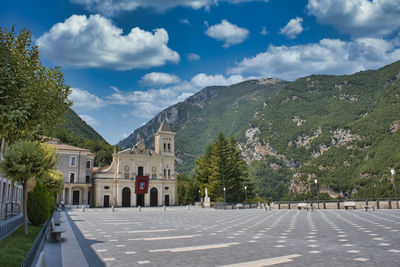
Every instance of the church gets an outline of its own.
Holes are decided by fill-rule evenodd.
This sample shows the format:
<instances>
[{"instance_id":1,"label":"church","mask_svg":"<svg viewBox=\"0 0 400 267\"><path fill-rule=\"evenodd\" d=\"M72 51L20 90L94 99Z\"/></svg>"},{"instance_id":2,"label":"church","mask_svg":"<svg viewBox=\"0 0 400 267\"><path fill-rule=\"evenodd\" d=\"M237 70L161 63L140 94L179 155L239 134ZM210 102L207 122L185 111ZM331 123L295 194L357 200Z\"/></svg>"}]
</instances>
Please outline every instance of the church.
<instances>
[{"instance_id":1,"label":"church","mask_svg":"<svg viewBox=\"0 0 400 267\"><path fill-rule=\"evenodd\" d=\"M142 140L131 148L119 152L114 151L112 164L105 168L99 168L93 176L94 186L94 206L99 207L107 207L111 206L122 207L177 205L177 182L174 169L175 159L175 148L174 141L175 133L171 131L170 127L164 118L158 130L154 135L154 151L146 147Z\"/></svg>"}]
</instances>

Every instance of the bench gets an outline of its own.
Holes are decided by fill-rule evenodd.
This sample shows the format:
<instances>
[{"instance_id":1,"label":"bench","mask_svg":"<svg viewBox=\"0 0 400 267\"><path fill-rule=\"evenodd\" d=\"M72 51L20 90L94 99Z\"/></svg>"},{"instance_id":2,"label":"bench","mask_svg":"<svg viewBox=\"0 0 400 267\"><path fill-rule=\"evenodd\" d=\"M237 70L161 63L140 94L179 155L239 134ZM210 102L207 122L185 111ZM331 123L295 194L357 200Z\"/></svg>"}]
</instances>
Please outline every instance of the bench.
<instances>
[{"instance_id":1,"label":"bench","mask_svg":"<svg viewBox=\"0 0 400 267\"><path fill-rule=\"evenodd\" d=\"M344 202L343 204L345 209L347 210L349 207L353 207L351 208L356 209L356 203L354 202Z\"/></svg>"},{"instance_id":2,"label":"bench","mask_svg":"<svg viewBox=\"0 0 400 267\"><path fill-rule=\"evenodd\" d=\"M367 209L371 209L373 212L375 209L376 208L372 205L365 205L364 207L366 212L367 211L369 210Z\"/></svg>"},{"instance_id":3,"label":"bench","mask_svg":"<svg viewBox=\"0 0 400 267\"><path fill-rule=\"evenodd\" d=\"M308 203L298 203L297 206L300 211L302 208L307 210L308 212L309 206L306 204Z\"/></svg>"},{"instance_id":4,"label":"bench","mask_svg":"<svg viewBox=\"0 0 400 267\"><path fill-rule=\"evenodd\" d=\"M65 230L59 227L56 227L54 221L53 217L51 220L51 238L53 241L56 240L60 242L61 240L61 233L65 232Z\"/></svg>"},{"instance_id":5,"label":"bench","mask_svg":"<svg viewBox=\"0 0 400 267\"><path fill-rule=\"evenodd\" d=\"M60 225L62 221L60 219L60 214L57 210L56 212L54 212L53 216L55 225L58 226Z\"/></svg>"}]
</instances>

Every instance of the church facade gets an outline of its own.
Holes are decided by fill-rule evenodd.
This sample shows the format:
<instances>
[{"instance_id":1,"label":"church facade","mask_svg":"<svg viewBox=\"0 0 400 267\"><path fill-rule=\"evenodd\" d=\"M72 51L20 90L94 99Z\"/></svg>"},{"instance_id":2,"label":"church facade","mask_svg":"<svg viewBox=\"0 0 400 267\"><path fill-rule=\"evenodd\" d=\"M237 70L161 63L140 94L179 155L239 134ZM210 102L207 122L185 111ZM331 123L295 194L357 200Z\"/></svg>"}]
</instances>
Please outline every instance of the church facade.
<instances>
[{"instance_id":1,"label":"church facade","mask_svg":"<svg viewBox=\"0 0 400 267\"><path fill-rule=\"evenodd\" d=\"M114 151L113 160L110 166L106 168L100 169L93 175L94 187L94 205L97 207L107 207L111 206L122 207L177 205L177 182L174 169L175 159L175 146L174 141L175 133L171 131L169 125L164 119L154 136L155 146L154 151L147 148L142 140L131 148L118 152Z\"/></svg>"}]
</instances>

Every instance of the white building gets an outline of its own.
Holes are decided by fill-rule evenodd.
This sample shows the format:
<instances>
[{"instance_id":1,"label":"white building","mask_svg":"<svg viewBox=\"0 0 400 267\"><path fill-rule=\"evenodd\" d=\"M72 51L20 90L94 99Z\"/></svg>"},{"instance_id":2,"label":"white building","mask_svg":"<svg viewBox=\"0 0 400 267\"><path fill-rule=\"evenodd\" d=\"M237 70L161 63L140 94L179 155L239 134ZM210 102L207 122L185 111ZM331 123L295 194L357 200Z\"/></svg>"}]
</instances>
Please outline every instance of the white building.
<instances>
[{"instance_id":1,"label":"white building","mask_svg":"<svg viewBox=\"0 0 400 267\"><path fill-rule=\"evenodd\" d=\"M94 182L95 206L99 207L118 206L126 207L139 206L148 206L177 205L177 183L174 168L175 158L174 147L174 141L175 133L171 131L167 123L164 119L155 135L155 151L146 148L145 144L141 141L132 148L118 152L114 151L113 160L110 166L106 168L98 170L93 176Z\"/></svg>"}]
</instances>

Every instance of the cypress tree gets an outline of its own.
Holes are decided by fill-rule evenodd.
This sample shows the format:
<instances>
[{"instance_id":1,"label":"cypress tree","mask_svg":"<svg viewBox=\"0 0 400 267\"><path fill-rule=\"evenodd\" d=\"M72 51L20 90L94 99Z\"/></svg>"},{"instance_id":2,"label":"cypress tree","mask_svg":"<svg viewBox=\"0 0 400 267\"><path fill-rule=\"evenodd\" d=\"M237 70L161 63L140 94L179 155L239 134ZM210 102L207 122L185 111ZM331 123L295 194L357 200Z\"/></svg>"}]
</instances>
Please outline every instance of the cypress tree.
<instances>
[{"instance_id":1,"label":"cypress tree","mask_svg":"<svg viewBox=\"0 0 400 267\"><path fill-rule=\"evenodd\" d=\"M226 187L226 180L228 177L228 156L229 146L223 134L219 133L215 143L213 145L211 151L211 175L209 178L209 187L210 197L219 200L224 200L224 195L223 188Z\"/></svg>"}]
</instances>

